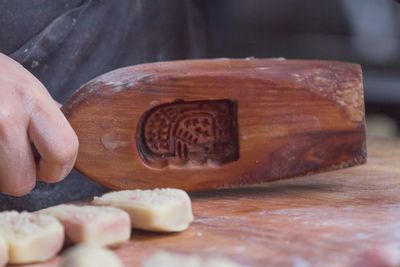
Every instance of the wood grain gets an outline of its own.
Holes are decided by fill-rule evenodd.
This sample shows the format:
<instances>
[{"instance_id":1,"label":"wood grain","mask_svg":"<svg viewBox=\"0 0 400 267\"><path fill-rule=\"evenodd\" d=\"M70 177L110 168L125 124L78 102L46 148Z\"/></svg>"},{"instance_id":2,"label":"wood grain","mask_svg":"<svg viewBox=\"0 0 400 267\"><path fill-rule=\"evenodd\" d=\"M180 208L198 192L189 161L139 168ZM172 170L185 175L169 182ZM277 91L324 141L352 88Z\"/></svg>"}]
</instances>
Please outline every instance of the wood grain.
<instances>
[{"instance_id":1,"label":"wood grain","mask_svg":"<svg viewBox=\"0 0 400 267\"><path fill-rule=\"evenodd\" d=\"M270 266L349 266L362 251L373 245L395 242L400 243L400 166L398 162L400 158L400 140L373 139L368 142L369 157L367 164L363 166L305 177L269 183L261 186L247 188L219 190L201 193L192 193L195 221L186 232L171 235L146 233L137 231L133 233L131 241L115 250L128 267L138 267L153 252L160 249L181 253L195 253L206 256L222 255L233 259L245 266L263 267ZM45 264L30 265L37 267L56 267L61 259L57 259Z\"/></svg>"},{"instance_id":2,"label":"wood grain","mask_svg":"<svg viewBox=\"0 0 400 267\"><path fill-rule=\"evenodd\" d=\"M258 183L361 164L366 160L363 90L360 65L330 61L254 59L195 60L145 64L116 70L93 80L81 88L62 109L79 137L80 145L76 168L87 176L104 185L114 189L129 188L175 187L191 191Z\"/></svg>"}]
</instances>

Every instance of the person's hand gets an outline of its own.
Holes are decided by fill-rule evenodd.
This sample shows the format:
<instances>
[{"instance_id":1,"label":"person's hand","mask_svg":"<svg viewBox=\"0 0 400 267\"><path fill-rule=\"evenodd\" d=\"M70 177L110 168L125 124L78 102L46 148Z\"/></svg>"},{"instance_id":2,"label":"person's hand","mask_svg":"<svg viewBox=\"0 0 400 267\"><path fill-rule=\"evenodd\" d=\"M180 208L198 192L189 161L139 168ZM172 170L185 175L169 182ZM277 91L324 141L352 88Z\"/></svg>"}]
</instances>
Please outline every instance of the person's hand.
<instances>
[{"instance_id":1,"label":"person's hand","mask_svg":"<svg viewBox=\"0 0 400 267\"><path fill-rule=\"evenodd\" d=\"M78 142L77 136L60 110L58 105L52 98L44 86L28 71L15 61L0 53L0 192L8 195L21 196L30 192L35 187L36 179L47 182L56 182L62 179L69 173L73 166L77 156Z\"/></svg>"}]
</instances>

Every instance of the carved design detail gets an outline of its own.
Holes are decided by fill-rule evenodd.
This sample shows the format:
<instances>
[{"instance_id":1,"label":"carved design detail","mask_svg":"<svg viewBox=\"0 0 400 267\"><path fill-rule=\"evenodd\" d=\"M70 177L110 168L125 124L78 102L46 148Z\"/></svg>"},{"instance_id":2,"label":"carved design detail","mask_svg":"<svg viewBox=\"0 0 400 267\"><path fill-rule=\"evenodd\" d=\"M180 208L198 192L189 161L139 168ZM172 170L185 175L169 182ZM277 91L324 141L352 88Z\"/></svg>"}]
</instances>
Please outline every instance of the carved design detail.
<instances>
[{"instance_id":1,"label":"carved design detail","mask_svg":"<svg viewBox=\"0 0 400 267\"><path fill-rule=\"evenodd\" d=\"M163 104L152 108L143 114L139 122L136 139L139 152L143 160L152 167L162 168L168 165L177 166L182 166L189 162L198 165L204 165L208 163L219 165L239 159L236 102L227 99L217 100L187 101L179 100L172 103Z\"/></svg>"}]
</instances>

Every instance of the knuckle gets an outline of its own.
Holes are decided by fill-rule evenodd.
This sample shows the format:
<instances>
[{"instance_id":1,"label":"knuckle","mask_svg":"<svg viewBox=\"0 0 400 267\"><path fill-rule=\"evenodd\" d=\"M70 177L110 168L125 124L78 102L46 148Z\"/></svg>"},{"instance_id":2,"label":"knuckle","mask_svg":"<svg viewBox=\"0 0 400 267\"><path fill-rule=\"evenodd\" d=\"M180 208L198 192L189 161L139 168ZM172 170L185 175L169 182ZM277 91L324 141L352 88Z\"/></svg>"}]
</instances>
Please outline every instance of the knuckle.
<instances>
[{"instance_id":1,"label":"knuckle","mask_svg":"<svg viewBox=\"0 0 400 267\"><path fill-rule=\"evenodd\" d=\"M6 133L13 124L14 126L17 122L17 120L15 118L16 114L12 111L12 109L7 106L4 106L0 108L0 133Z\"/></svg>"},{"instance_id":2,"label":"knuckle","mask_svg":"<svg viewBox=\"0 0 400 267\"><path fill-rule=\"evenodd\" d=\"M4 98L0 98L0 132L2 132L6 131L9 127L14 126L17 124L24 123L26 122L28 118L26 115L24 107L20 104L22 103L17 96L5 96Z\"/></svg>"},{"instance_id":3,"label":"knuckle","mask_svg":"<svg viewBox=\"0 0 400 267\"><path fill-rule=\"evenodd\" d=\"M32 101L31 106L32 113L42 116L47 117L51 114L49 110L48 112L48 106L46 102L40 101Z\"/></svg>"},{"instance_id":4,"label":"knuckle","mask_svg":"<svg viewBox=\"0 0 400 267\"><path fill-rule=\"evenodd\" d=\"M74 134L55 151L53 155L53 161L56 163L61 164L63 165L68 163L74 161L77 155L79 144L78 140L75 134Z\"/></svg>"},{"instance_id":5,"label":"knuckle","mask_svg":"<svg viewBox=\"0 0 400 267\"><path fill-rule=\"evenodd\" d=\"M9 125L12 121L12 111L7 106L3 106L0 110L0 127L4 127Z\"/></svg>"},{"instance_id":6,"label":"knuckle","mask_svg":"<svg viewBox=\"0 0 400 267\"><path fill-rule=\"evenodd\" d=\"M32 97L32 90L28 90L26 84L32 84L27 82L21 81L19 81L15 86L14 92L17 99L22 100L31 99Z\"/></svg>"}]
</instances>

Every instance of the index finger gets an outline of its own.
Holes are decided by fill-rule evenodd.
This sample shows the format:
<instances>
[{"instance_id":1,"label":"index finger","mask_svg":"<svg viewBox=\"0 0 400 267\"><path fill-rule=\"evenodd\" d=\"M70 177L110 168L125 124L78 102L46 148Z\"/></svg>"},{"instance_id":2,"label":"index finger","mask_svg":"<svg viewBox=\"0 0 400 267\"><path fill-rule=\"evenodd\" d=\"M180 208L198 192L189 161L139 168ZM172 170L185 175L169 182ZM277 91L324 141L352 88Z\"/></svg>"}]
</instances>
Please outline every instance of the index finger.
<instances>
[{"instance_id":1,"label":"index finger","mask_svg":"<svg viewBox=\"0 0 400 267\"><path fill-rule=\"evenodd\" d=\"M38 164L37 171L38 179L47 182L57 182L64 178L72 169L76 159L79 143L76 135L69 123L54 102L50 102L46 105L36 107L32 113L30 123L29 121L28 133L31 140L40 155L40 159Z\"/></svg>"}]
</instances>

